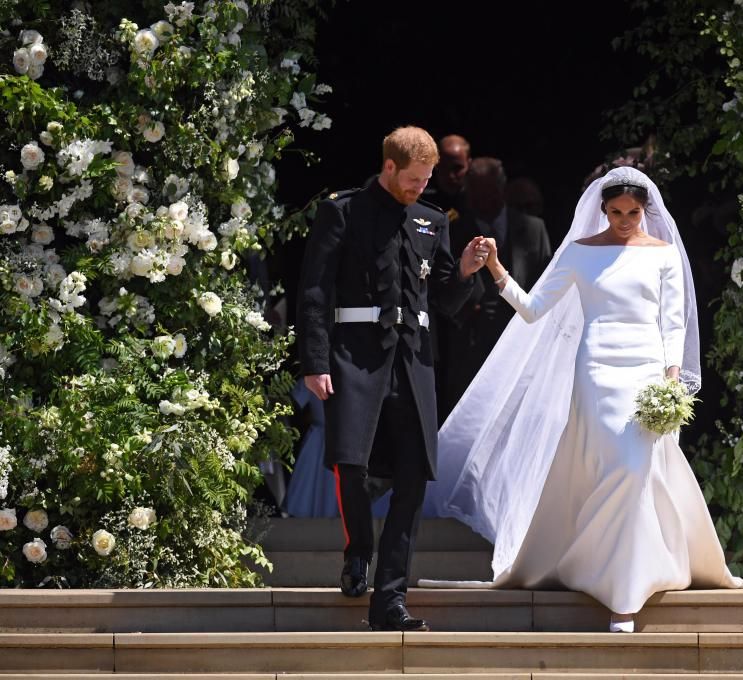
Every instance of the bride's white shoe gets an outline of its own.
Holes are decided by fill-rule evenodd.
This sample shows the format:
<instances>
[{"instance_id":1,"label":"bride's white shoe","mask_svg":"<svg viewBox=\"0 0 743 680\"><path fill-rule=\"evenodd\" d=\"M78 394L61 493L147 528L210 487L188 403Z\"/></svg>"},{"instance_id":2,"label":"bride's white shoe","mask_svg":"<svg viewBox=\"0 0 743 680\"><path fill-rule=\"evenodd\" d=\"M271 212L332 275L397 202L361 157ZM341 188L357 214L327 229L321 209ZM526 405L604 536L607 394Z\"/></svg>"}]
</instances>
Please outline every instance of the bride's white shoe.
<instances>
[{"instance_id":1,"label":"bride's white shoe","mask_svg":"<svg viewBox=\"0 0 743 680\"><path fill-rule=\"evenodd\" d=\"M613 615L610 621L609 631L613 633L634 633L634 621L632 617L628 620L615 620Z\"/></svg>"}]
</instances>

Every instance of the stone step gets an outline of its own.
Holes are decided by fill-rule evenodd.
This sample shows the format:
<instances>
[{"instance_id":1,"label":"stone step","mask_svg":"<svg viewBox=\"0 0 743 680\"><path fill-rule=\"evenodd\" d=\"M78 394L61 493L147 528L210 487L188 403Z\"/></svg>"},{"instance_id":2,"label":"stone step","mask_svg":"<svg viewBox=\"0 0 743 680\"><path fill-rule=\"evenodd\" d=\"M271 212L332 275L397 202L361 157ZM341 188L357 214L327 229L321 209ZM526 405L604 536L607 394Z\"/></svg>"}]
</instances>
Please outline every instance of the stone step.
<instances>
[{"instance_id":1,"label":"stone step","mask_svg":"<svg viewBox=\"0 0 743 680\"><path fill-rule=\"evenodd\" d=\"M575 673L608 675L740 673L743 668L743 633L649 633L628 635L603 633L384 633L324 633L271 633L53 634L0 634L0 673L53 672L79 675L86 673L161 673L324 674L423 674L502 673L508 674Z\"/></svg>"},{"instance_id":2,"label":"stone step","mask_svg":"<svg viewBox=\"0 0 743 680\"><path fill-rule=\"evenodd\" d=\"M261 543L267 552L284 552L321 551L340 552L344 549L344 535L341 520L337 518L274 518L269 521L266 534ZM416 550L434 552L438 551L457 552L468 551L492 553L492 545L482 537L463 524L453 519L425 519L421 522L416 541ZM375 535L378 539L383 523L383 519L374 519Z\"/></svg>"},{"instance_id":3,"label":"stone step","mask_svg":"<svg viewBox=\"0 0 743 680\"><path fill-rule=\"evenodd\" d=\"M225 632L360 632L366 629L368 594L360 598L346 598L336 589L267 588L263 589L115 590L38 590L0 589L0 633L188 633ZM441 632L535 631L540 632L602 632L606 630L609 612L587 595L571 592L483 590L471 589L414 589L408 592L408 603L412 612L427 619L433 630ZM666 592L653 595L635 619L637 632L743 633L743 590Z\"/></svg>"},{"instance_id":4,"label":"stone step","mask_svg":"<svg viewBox=\"0 0 743 680\"><path fill-rule=\"evenodd\" d=\"M278 552L267 550L266 555L273 565L273 572L254 567L262 576L266 585L276 587L337 587L343 564L343 555L341 551L305 551ZM413 556L411 570L411 582L416 582L420 578L458 580L492 580L491 558L493 554L489 551L432 551L416 550ZM376 555L369 568L369 582L373 582L376 565Z\"/></svg>"},{"instance_id":5,"label":"stone step","mask_svg":"<svg viewBox=\"0 0 743 680\"><path fill-rule=\"evenodd\" d=\"M32 673L20 673L0 674L1 680L69 680L73 677L77 680L100 680L107 677L118 680L301 680L320 680L324 678L335 680L528 680L626 680L630 678L634 680L743 680L743 674L739 673L718 674L714 673L606 673L551 673L547 672L461 673L335 673L331 675L323 673L149 673L116 673L112 674L100 673L93 674L83 673Z\"/></svg>"}]
</instances>

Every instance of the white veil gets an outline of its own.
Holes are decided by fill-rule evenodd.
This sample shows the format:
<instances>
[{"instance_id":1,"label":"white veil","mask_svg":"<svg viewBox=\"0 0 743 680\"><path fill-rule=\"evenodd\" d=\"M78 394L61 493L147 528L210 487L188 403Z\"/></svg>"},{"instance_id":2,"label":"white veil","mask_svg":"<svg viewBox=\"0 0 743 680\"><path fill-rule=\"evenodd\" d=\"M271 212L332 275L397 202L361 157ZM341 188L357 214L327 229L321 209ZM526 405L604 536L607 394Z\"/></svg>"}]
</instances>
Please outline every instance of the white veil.
<instances>
[{"instance_id":1,"label":"white veil","mask_svg":"<svg viewBox=\"0 0 743 680\"><path fill-rule=\"evenodd\" d=\"M567 422L573 383L576 353L583 327L583 317L577 289L573 286L556 306L536 323L528 324L515 315L473 381L440 430L438 482L430 483L426 503L437 515L457 518L494 543L493 570L495 578L512 564L529 526L560 438ZM643 173L631 167L621 167L594 181L579 200L571 227L548 267L535 285L535 291L550 273L565 247L571 242L600 232L609 224L601 210L601 188L610 178L648 186L649 200L642 226L650 235L675 244L680 252L684 270L686 336L681 378L694 393L701 387L697 311L690 265L675 222L665 207L657 186Z\"/></svg>"}]
</instances>

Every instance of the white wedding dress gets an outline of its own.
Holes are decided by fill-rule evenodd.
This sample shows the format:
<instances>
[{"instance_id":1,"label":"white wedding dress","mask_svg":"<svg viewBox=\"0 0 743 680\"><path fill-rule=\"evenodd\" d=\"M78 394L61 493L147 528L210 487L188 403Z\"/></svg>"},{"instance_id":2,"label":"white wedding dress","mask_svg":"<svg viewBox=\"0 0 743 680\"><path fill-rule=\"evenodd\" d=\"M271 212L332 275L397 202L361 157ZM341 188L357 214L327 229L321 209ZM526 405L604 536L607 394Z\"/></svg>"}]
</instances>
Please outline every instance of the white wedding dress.
<instances>
[{"instance_id":1,"label":"white wedding dress","mask_svg":"<svg viewBox=\"0 0 743 680\"><path fill-rule=\"evenodd\" d=\"M654 592L688 588L743 588L743 581L730 574L701 490L674 435L659 436L644 429L633 419L636 393L650 383L663 380L665 366L681 365L684 348L684 281L679 252L675 246L591 246L573 242L567 245L553 269L535 294L526 294L511 277L501 294L528 323L539 319L576 285L585 321L577 352L570 413L533 517L513 563L486 585L496 588L565 589L586 592L614 612L626 614L638 612ZM467 586L467 582L421 582L428 586Z\"/></svg>"}]
</instances>

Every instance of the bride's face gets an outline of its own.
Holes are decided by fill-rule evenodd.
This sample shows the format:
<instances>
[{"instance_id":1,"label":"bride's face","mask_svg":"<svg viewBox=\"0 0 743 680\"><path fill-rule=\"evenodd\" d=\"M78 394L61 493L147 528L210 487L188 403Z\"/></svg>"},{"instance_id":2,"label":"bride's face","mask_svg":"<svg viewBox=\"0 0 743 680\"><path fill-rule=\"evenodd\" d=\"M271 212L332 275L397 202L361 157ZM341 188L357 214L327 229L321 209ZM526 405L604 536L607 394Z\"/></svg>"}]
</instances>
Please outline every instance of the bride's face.
<instances>
[{"instance_id":1,"label":"bride's face","mask_svg":"<svg viewBox=\"0 0 743 680\"><path fill-rule=\"evenodd\" d=\"M629 237L640 230L640 226L644 211L643 204L629 194L622 194L606 202L605 208L611 230L618 236L624 239Z\"/></svg>"}]
</instances>

